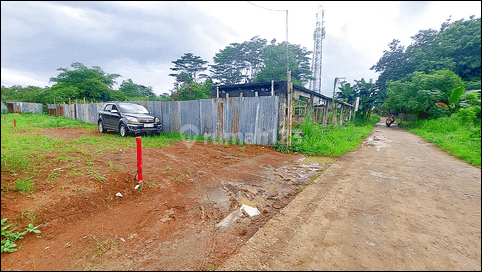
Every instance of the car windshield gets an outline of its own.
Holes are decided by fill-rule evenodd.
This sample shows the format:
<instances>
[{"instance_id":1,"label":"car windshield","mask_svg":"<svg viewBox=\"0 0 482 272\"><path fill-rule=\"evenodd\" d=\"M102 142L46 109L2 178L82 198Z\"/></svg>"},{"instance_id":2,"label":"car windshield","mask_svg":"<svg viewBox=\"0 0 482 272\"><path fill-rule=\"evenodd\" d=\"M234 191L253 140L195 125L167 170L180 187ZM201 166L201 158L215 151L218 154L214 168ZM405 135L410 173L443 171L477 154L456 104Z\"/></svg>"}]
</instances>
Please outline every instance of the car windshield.
<instances>
[{"instance_id":1,"label":"car windshield","mask_svg":"<svg viewBox=\"0 0 482 272\"><path fill-rule=\"evenodd\" d=\"M120 108L123 113L149 113L147 109L144 107L140 105L134 104L119 104Z\"/></svg>"}]
</instances>

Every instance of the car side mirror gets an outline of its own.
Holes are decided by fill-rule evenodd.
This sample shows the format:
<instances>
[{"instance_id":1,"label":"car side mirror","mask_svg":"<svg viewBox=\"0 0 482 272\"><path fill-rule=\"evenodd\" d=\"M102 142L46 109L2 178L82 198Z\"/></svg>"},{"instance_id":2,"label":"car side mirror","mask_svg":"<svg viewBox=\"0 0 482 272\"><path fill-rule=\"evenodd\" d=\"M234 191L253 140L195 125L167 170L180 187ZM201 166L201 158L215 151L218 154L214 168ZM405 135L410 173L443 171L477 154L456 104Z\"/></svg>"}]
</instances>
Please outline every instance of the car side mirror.
<instances>
[{"instance_id":1,"label":"car side mirror","mask_svg":"<svg viewBox=\"0 0 482 272\"><path fill-rule=\"evenodd\" d=\"M118 111L116 110L111 110L111 113L118 113Z\"/></svg>"}]
</instances>

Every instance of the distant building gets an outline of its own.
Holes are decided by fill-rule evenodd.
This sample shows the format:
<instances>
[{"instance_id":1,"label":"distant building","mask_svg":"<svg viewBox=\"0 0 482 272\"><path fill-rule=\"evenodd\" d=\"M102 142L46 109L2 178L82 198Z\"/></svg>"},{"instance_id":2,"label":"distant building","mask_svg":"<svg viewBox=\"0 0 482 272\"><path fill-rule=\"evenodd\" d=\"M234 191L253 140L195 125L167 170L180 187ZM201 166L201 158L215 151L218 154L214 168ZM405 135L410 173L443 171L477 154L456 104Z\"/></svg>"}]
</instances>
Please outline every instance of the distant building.
<instances>
[{"instance_id":1,"label":"distant building","mask_svg":"<svg viewBox=\"0 0 482 272\"><path fill-rule=\"evenodd\" d=\"M283 133L283 129L286 123L288 94L287 87L287 81L271 81L273 82L252 83L229 85L216 85L211 88L211 98L243 97L274 96L279 96L279 106L278 129ZM332 103L333 99L316 92L314 92L306 88L294 85L293 88L293 121L302 120L307 111L313 111L313 120L323 122L326 127L326 115L328 110L332 108ZM352 105L342 102L337 102L337 108L344 110L353 108ZM351 118L352 112L344 114L346 118Z\"/></svg>"}]
</instances>

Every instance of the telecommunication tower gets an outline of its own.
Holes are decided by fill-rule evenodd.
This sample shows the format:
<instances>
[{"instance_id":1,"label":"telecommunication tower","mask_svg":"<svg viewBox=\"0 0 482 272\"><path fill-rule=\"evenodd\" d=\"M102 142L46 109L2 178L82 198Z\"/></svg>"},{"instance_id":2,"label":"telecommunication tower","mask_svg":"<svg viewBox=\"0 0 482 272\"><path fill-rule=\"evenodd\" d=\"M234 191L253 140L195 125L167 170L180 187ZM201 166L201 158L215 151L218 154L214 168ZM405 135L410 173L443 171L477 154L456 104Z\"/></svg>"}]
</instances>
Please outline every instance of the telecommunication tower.
<instances>
[{"instance_id":1,"label":"telecommunication tower","mask_svg":"<svg viewBox=\"0 0 482 272\"><path fill-rule=\"evenodd\" d=\"M322 80L322 41L325 37L324 16L324 11L323 7L320 2L318 5L318 11L316 15L316 25L315 30L313 36L314 41L314 45L312 63L311 69L312 75L315 79L310 81L310 90L317 92L321 94Z\"/></svg>"}]
</instances>

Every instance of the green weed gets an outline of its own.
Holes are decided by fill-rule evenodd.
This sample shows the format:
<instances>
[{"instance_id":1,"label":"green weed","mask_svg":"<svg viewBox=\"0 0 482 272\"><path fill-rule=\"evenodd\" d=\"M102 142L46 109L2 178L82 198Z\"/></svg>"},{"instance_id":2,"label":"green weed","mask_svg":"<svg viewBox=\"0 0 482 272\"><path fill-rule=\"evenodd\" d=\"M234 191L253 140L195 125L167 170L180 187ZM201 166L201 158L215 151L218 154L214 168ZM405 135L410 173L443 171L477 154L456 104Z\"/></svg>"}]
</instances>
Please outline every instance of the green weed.
<instances>
[{"instance_id":1,"label":"green weed","mask_svg":"<svg viewBox=\"0 0 482 272\"><path fill-rule=\"evenodd\" d=\"M107 178L106 178L102 176L98 176L97 179L100 183L106 183L107 182Z\"/></svg>"},{"instance_id":2,"label":"green weed","mask_svg":"<svg viewBox=\"0 0 482 272\"><path fill-rule=\"evenodd\" d=\"M32 177L27 177L25 178L24 178L17 180L15 187L16 190L22 193L26 192L29 193L32 191L36 181L32 180Z\"/></svg>"},{"instance_id":3,"label":"green weed","mask_svg":"<svg viewBox=\"0 0 482 272\"><path fill-rule=\"evenodd\" d=\"M19 249L15 248L17 246L14 242L19 239L23 239L24 237L23 236L29 232L40 233L42 232L36 228L38 228L38 226L33 228L33 224L29 224L27 228L24 232L15 232L14 233L15 229L6 231L11 225L8 225L4 226L4 223L9 219L7 218L3 218L5 219L1 219L1 253L8 252L14 252L18 250Z\"/></svg>"},{"instance_id":4,"label":"green weed","mask_svg":"<svg viewBox=\"0 0 482 272\"><path fill-rule=\"evenodd\" d=\"M33 223L34 223L37 218L37 213L36 215L35 211L27 210L26 211L22 211L20 215L21 217L21 219L28 218L32 224Z\"/></svg>"},{"instance_id":5,"label":"green weed","mask_svg":"<svg viewBox=\"0 0 482 272\"><path fill-rule=\"evenodd\" d=\"M368 120L354 119L344 126L329 125L325 128L320 124L313 122L309 113L304 119L303 123L293 129L292 144L290 149L284 144L279 142L273 145L273 148L284 153L291 152L299 152L308 155L320 155L334 157L338 157L348 152L358 149L363 141L370 133L375 125L379 120L379 116L374 114Z\"/></svg>"}]
</instances>

